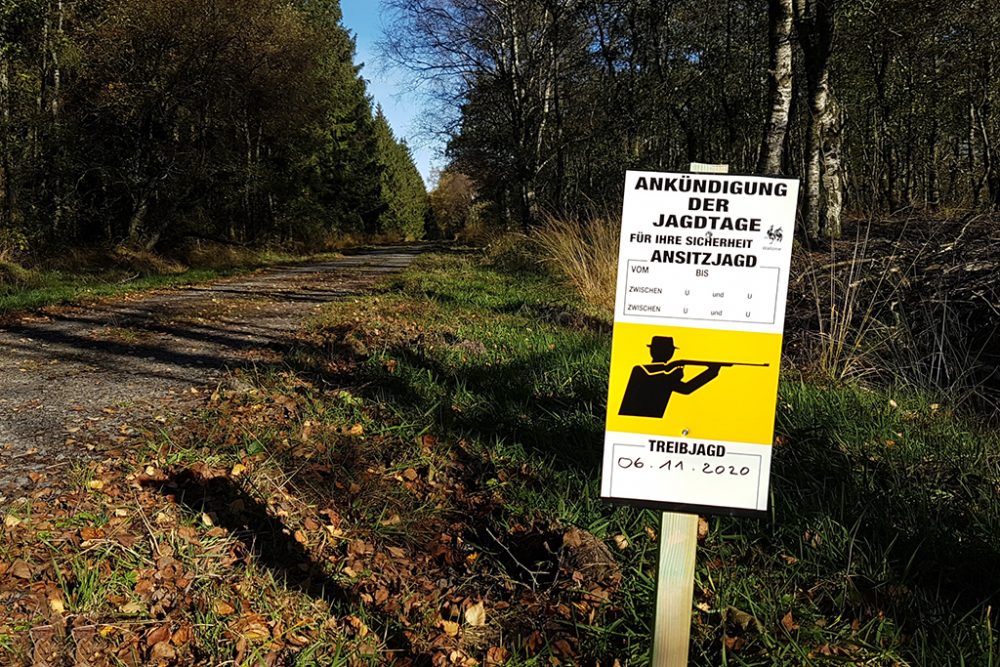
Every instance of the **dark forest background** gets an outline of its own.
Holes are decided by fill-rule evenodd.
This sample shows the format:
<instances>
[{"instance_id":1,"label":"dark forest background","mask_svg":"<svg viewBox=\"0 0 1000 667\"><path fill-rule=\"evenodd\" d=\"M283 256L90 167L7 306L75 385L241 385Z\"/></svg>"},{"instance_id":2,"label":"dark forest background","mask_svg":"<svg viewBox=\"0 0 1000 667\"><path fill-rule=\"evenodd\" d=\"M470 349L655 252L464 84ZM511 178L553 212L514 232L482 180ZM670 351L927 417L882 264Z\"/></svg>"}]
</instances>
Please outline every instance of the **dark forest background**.
<instances>
[{"instance_id":1,"label":"dark forest background","mask_svg":"<svg viewBox=\"0 0 1000 667\"><path fill-rule=\"evenodd\" d=\"M398 62L421 75L454 123L449 128L450 175L469 177L494 218L529 228L547 214L562 218L586 217L589 211L614 212L619 206L624 169L685 170L690 161L728 163L736 173L782 173L804 179L803 230L815 240L840 236L843 211L873 217L926 211L938 215L993 210L1000 204L1000 164L996 155L1000 121L997 50L1000 3L988 0L599 0L387 0L392 21L385 48Z\"/></svg>"},{"instance_id":2,"label":"dark forest background","mask_svg":"<svg viewBox=\"0 0 1000 667\"><path fill-rule=\"evenodd\" d=\"M315 242L337 234L356 233L418 238L423 232L427 193L406 145L395 138L380 109L373 108L336 0L0 0L0 251L50 250L68 245L167 247L187 236L239 243L286 241Z\"/></svg>"},{"instance_id":3,"label":"dark forest background","mask_svg":"<svg viewBox=\"0 0 1000 667\"><path fill-rule=\"evenodd\" d=\"M0 0L0 248L7 252L77 244L161 248L189 236L249 244L292 240L309 244L354 233L414 238L427 234L449 236L471 223L529 230L548 217L577 220L618 209L624 169L678 170L692 161L730 163L732 172L792 175L804 179L801 231L814 241L839 237L844 212L870 218L919 214L950 218L1000 207L1000 180L997 39L1000 5L988 0L565 0L386 0L386 53L426 85L438 107L427 115L427 128L448 138L447 165L428 199L407 146L395 138L380 110L372 107L337 0Z\"/></svg>"}]
</instances>

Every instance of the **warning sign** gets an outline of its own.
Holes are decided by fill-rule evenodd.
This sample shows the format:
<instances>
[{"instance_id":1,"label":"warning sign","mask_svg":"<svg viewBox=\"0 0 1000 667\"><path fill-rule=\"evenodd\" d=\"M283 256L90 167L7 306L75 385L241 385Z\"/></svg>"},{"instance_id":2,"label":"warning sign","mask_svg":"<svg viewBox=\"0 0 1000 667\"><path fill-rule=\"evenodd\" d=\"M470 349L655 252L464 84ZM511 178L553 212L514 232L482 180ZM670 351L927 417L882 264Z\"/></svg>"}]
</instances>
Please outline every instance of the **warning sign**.
<instances>
[{"instance_id":1,"label":"warning sign","mask_svg":"<svg viewBox=\"0 0 1000 667\"><path fill-rule=\"evenodd\" d=\"M745 176L627 172L626 180L602 483L602 497L681 511L766 511L768 484L792 236L798 192L797 180Z\"/></svg>"}]
</instances>

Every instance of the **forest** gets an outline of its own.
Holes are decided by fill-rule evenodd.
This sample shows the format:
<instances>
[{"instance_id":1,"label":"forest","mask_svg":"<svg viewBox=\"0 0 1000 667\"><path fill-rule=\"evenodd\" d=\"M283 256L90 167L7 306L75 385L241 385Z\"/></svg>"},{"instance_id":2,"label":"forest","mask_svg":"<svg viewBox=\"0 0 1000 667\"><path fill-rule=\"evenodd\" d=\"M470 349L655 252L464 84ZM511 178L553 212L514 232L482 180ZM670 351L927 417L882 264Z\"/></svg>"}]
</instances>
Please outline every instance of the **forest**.
<instances>
[{"instance_id":1,"label":"forest","mask_svg":"<svg viewBox=\"0 0 1000 667\"><path fill-rule=\"evenodd\" d=\"M804 179L802 236L815 241L840 237L843 213L887 217L926 212L937 216L989 211L1000 205L1000 166L995 149L1000 126L995 48L1000 8L984 0L963 0L945 5L927 0L667 0L517 0L386 0L384 51L431 93L426 130L447 139L447 167L439 179L432 233L448 235L468 221L468 204L492 227L531 229L546 216L580 218L617 209L624 169L679 169L693 161L729 163L733 172L793 175ZM148 4L131 0L4 0L0 5L0 245L9 252L72 243L156 247L190 235L244 243L290 240L311 241L347 233L423 236L428 202L407 145L396 138L369 96L337 1L173 0Z\"/></svg>"},{"instance_id":2,"label":"forest","mask_svg":"<svg viewBox=\"0 0 1000 667\"><path fill-rule=\"evenodd\" d=\"M450 171L471 178L493 218L528 229L547 216L578 218L615 211L620 203L622 174L625 169L677 170L694 161L730 164L732 172L793 175L805 181L802 235L814 241L840 237L843 214L888 217L927 212L931 215L990 211L1000 205L1000 165L996 154L1000 120L997 51L1000 5L984 0L942 3L923 0L565 0L497 2L493 0L387 0L392 27L387 33L386 52L419 75L452 124L448 127Z\"/></svg>"},{"instance_id":3,"label":"forest","mask_svg":"<svg viewBox=\"0 0 1000 667\"><path fill-rule=\"evenodd\" d=\"M377 0L346 0L0 0L0 665L14 667L532 666L605 665L971 667L1000 665L1000 253L999 1L978 0ZM373 96L384 62L359 62L381 27L381 53L412 88L404 103L444 153L429 193L411 150ZM652 238L673 225L674 181L691 211L734 210L695 237ZM731 176L639 174L623 214L625 171L698 172L726 164ZM648 185L651 205L631 209L631 196ZM739 219L740 198L762 212ZM633 235L645 256L624 254Z\"/></svg>"},{"instance_id":4,"label":"forest","mask_svg":"<svg viewBox=\"0 0 1000 667\"><path fill-rule=\"evenodd\" d=\"M287 241L316 244L345 233L422 237L427 194L405 142L397 140L380 108L373 106L354 56L354 41L344 26L338 0L165 0L1 0L0 5L0 254L53 253L74 245L110 247L121 244L144 249L168 248L189 236L239 245Z\"/></svg>"}]
</instances>

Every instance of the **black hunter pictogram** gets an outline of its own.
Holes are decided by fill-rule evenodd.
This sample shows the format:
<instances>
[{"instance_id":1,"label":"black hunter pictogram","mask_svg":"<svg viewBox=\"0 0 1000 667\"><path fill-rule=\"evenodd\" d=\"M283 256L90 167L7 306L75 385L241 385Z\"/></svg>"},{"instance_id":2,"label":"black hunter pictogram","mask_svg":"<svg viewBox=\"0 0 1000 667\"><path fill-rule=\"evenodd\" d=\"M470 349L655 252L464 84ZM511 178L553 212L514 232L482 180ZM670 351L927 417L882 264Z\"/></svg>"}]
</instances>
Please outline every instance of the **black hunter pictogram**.
<instances>
[{"instance_id":1,"label":"black hunter pictogram","mask_svg":"<svg viewBox=\"0 0 1000 667\"><path fill-rule=\"evenodd\" d=\"M620 416L663 418L672 394L690 395L718 377L721 369L725 367L742 366L766 367L770 364L684 360L670 361L676 350L672 337L654 336L648 346L652 364L634 366L619 411ZM689 380L684 380L684 366L705 366L705 370Z\"/></svg>"}]
</instances>

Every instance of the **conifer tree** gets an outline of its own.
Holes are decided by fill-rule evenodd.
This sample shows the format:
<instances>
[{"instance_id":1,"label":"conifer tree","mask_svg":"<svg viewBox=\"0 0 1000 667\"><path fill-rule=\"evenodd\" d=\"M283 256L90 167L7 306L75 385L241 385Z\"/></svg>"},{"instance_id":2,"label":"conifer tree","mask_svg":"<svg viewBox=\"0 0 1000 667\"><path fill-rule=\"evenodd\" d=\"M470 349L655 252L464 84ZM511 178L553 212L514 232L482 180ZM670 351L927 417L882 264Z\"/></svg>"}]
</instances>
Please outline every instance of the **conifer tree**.
<instances>
[{"instance_id":1,"label":"conifer tree","mask_svg":"<svg viewBox=\"0 0 1000 667\"><path fill-rule=\"evenodd\" d=\"M311 24L327 39L326 51L320 60L327 83L324 93L325 116L313 129L313 138L316 143L315 154L304 156L308 170L308 194L313 210L325 219L327 227L352 231L377 232L381 188L375 129L365 82L360 73L361 67L354 62L356 48L354 39L343 26L339 0L302 0L302 6L309 15Z\"/></svg>"},{"instance_id":2,"label":"conifer tree","mask_svg":"<svg viewBox=\"0 0 1000 667\"><path fill-rule=\"evenodd\" d=\"M427 210L427 193L421 176L414 163L409 147L396 139L380 105L375 112L374 126L378 155L378 161L381 172L381 204L379 222L379 231L412 240L420 238L424 235L424 223Z\"/></svg>"}]
</instances>

